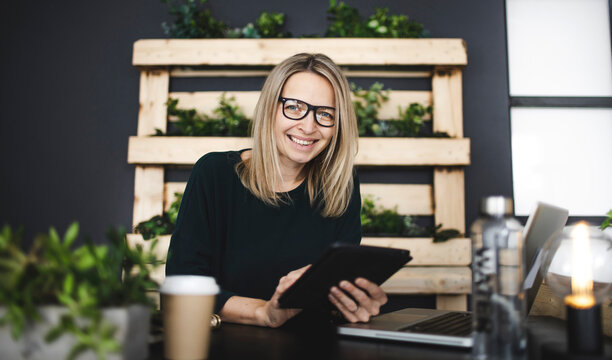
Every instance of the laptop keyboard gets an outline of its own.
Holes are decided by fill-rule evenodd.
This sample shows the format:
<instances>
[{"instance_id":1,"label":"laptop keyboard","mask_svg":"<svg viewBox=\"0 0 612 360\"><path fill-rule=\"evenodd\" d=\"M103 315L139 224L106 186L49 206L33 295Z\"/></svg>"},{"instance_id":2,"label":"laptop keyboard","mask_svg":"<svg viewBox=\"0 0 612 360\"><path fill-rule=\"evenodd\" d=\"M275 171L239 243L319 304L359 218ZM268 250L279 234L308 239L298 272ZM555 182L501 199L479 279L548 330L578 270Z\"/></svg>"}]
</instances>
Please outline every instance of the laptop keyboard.
<instances>
[{"instance_id":1,"label":"laptop keyboard","mask_svg":"<svg viewBox=\"0 0 612 360\"><path fill-rule=\"evenodd\" d=\"M418 333L443 335L456 336L467 336L471 334L472 330L472 320L471 313L450 312L437 317L436 317L402 329L402 331L406 331Z\"/></svg>"}]
</instances>

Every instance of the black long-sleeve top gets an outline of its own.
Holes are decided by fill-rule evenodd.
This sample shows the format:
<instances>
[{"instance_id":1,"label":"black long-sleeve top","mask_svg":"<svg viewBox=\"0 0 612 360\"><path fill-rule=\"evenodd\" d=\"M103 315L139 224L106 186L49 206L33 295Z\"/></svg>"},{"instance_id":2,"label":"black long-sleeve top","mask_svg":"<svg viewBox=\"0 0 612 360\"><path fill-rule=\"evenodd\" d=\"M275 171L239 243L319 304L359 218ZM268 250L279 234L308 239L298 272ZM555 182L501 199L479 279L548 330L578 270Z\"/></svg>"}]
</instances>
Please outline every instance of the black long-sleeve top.
<instances>
[{"instance_id":1,"label":"black long-sleeve top","mask_svg":"<svg viewBox=\"0 0 612 360\"><path fill-rule=\"evenodd\" d=\"M241 160L239 151L210 153L199 159L193 168L182 199L175 229L172 236L166 267L166 275L181 274L207 275L215 277L221 288L216 300L215 312L219 312L227 300L234 295L263 299L268 299L272 296L280 278L291 271L312 263L320 256L328 245L335 242L359 244L361 237L359 184L356 175L354 189L348 209L338 218L325 218L310 205L306 189L306 181L287 194L291 200L279 207L270 206L255 197L241 182L234 167Z\"/></svg>"}]
</instances>

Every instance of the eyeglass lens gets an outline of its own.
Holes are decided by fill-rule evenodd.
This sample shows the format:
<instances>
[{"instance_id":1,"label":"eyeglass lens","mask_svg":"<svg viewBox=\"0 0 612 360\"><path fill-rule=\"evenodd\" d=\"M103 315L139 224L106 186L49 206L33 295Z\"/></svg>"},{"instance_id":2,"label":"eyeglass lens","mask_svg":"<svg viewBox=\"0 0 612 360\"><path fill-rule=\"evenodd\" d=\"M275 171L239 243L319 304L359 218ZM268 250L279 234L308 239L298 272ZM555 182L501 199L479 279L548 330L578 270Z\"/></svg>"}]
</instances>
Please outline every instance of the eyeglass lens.
<instances>
[{"instance_id":1,"label":"eyeglass lens","mask_svg":"<svg viewBox=\"0 0 612 360\"><path fill-rule=\"evenodd\" d=\"M309 110L308 104L299 100L291 99L285 99L283 109L285 116L291 119L299 120L305 117ZM325 126L333 126L335 119L335 109L326 107L320 107L316 106L315 109L316 120L320 125Z\"/></svg>"}]
</instances>

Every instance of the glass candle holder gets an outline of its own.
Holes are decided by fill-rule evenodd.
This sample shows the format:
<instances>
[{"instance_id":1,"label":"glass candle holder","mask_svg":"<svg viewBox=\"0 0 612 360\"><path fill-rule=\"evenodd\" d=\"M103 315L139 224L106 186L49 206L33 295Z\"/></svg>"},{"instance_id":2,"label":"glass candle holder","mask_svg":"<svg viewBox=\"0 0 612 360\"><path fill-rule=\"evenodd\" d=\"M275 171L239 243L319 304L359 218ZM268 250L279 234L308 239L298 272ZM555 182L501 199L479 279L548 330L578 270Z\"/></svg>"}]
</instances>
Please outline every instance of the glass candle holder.
<instances>
[{"instance_id":1,"label":"glass candle holder","mask_svg":"<svg viewBox=\"0 0 612 360\"><path fill-rule=\"evenodd\" d=\"M568 349L570 353L595 355L603 353L603 339L601 321L601 303L608 298L610 289L612 285L612 238L600 230L585 223L579 223L568 227L554 235L549 239L543 249L543 261L542 268L546 283L554 293L564 299L567 311Z\"/></svg>"}]
</instances>

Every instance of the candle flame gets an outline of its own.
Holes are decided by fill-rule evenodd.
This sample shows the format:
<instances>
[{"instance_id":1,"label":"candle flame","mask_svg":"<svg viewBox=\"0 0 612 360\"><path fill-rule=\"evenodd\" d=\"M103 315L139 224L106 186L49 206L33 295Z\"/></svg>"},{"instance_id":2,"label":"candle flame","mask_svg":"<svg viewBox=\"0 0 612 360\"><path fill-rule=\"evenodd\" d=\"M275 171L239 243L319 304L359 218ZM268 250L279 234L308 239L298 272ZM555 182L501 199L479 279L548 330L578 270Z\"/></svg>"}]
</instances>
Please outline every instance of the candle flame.
<instances>
[{"instance_id":1,"label":"candle flame","mask_svg":"<svg viewBox=\"0 0 612 360\"><path fill-rule=\"evenodd\" d=\"M589 230L586 223L582 222L575 226L571 234L572 244L572 268L571 283L572 295L567 297L566 302L570 303L582 308L594 305L595 301L593 294L593 277L591 263L591 250L589 234Z\"/></svg>"}]
</instances>

